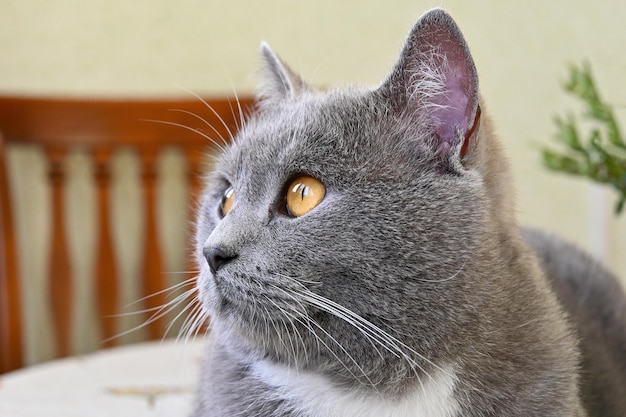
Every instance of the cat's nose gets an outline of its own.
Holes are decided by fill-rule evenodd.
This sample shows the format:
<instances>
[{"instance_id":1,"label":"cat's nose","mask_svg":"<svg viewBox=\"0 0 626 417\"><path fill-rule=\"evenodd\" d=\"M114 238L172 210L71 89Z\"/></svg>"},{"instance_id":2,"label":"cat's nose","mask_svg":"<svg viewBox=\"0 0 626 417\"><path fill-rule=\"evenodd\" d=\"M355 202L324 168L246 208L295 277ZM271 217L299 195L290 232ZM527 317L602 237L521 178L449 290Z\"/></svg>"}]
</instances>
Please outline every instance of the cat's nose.
<instances>
[{"instance_id":1,"label":"cat's nose","mask_svg":"<svg viewBox=\"0 0 626 417\"><path fill-rule=\"evenodd\" d=\"M215 274L223 265L236 258L236 255L232 253L227 251L219 246L205 246L203 249L203 254L207 262L212 273Z\"/></svg>"}]
</instances>

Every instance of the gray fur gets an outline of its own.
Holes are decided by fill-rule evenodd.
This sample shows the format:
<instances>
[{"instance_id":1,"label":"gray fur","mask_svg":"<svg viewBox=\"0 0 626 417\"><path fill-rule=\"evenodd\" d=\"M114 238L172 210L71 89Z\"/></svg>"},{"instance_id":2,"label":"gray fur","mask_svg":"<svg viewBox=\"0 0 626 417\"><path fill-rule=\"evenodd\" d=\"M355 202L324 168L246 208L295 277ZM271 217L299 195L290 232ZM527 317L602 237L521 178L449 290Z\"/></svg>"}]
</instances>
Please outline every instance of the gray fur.
<instances>
[{"instance_id":1,"label":"gray fur","mask_svg":"<svg viewBox=\"0 0 626 417\"><path fill-rule=\"evenodd\" d=\"M591 416L626 416L626 298L616 277L609 272L587 254L555 237L533 230L523 230L524 238L536 252L546 275L569 317L576 325L576 331L582 355L582 368L581 395Z\"/></svg>"},{"instance_id":2,"label":"gray fur","mask_svg":"<svg viewBox=\"0 0 626 417\"><path fill-rule=\"evenodd\" d=\"M557 284L570 275L587 279L590 287L616 284L606 272L559 259L570 252L569 247L528 236L553 281L547 281L533 252L524 241L515 221L509 169L484 111L477 130L470 129L479 104L477 74L463 38L452 19L441 10L432 10L418 20L390 77L374 90L342 89L319 92L305 85L265 46L264 53L270 74L258 109L219 160L206 189L197 226L197 252L201 273L197 283L203 305L211 317L210 346L199 387L195 417L229 416L319 417L318 410L307 409L301 397L283 395L253 371L258 363L271 363L299 374L323 375L333 390L396 401L413 394L440 369L453 369L457 381L453 393L457 416L621 416L624 408L598 415L586 402L586 368L579 372L580 364L592 367L596 359L578 351L578 339L587 333L577 326L586 316L586 303L574 313ZM321 180L327 189L324 201L303 217L291 218L281 213L283 191L290 178L305 173ZM606 366L624 370L624 343L606 331L605 338L614 356L604 355ZM615 288L606 308L618 307L609 328L624 333L623 295ZM213 275L202 255L204 248L219 248L227 262ZM219 214L221 196L230 184L235 190L234 208L222 219ZM612 387L604 400L617 405L626 395L624 385ZM440 33L448 44L439 48L432 33ZM448 96L452 113L439 113ZM470 79L451 83L449 78L460 74ZM420 39L428 39L429 48L420 48ZM460 152L465 141L469 141L466 153Z\"/></svg>"}]
</instances>

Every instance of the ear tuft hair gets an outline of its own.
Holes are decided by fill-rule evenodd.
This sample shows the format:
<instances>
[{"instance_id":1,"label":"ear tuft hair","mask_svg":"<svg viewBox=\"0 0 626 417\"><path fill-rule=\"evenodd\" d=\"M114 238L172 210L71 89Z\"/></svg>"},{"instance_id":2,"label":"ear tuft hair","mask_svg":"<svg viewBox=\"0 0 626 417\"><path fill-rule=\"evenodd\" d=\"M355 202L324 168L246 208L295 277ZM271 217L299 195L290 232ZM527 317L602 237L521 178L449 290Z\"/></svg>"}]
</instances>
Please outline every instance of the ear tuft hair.
<instances>
[{"instance_id":1,"label":"ear tuft hair","mask_svg":"<svg viewBox=\"0 0 626 417\"><path fill-rule=\"evenodd\" d=\"M307 88L306 83L282 61L272 50L267 43L262 42L261 47L262 60L263 60L261 71L261 82L257 91L258 100L263 101L288 98L298 94Z\"/></svg>"}]
</instances>

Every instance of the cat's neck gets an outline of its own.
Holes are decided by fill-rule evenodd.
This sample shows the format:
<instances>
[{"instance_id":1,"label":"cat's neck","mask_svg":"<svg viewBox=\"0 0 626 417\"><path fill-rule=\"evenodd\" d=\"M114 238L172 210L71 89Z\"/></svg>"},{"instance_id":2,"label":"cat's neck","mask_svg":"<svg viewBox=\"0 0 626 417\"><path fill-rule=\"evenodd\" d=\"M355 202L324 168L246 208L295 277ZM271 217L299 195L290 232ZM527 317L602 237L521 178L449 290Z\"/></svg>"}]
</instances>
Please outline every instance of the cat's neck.
<instances>
[{"instance_id":1,"label":"cat's neck","mask_svg":"<svg viewBox=\"0 0 626 417\"><path fill-rule=\"evenodd\" d=\"M418 383L408 392L398 398L390 398L377 392L375 388L369 387L347 389L337 385L323 374L297 370L265 360L260 360L251 365L251 372L261 383L269 387L276 397L290 399L294 412L313 417L337 415L347 417L452 417L458 415L459 407L453 395L458 380L452 367L443 367L433 370L431 374Z\"/></svg>"},{"instance_id":2,"label":"cat's neck","mask_svg":"<svg viewBox=\"0 0 626 417\"><path fill-rule=\"evenodd\" d=\"M485 183L485 188L490 190L489 201L492 221L497 222L500 227L509 228L508 232L518 235L518 230L516 218L514 183L506 155L498 137L495 132L495 128L485 108L485 104L481 101L481 110L480 130L477 138L471 145L466 161L468 168L479 170L482 179Z\"/></svg>"}]
</instances>

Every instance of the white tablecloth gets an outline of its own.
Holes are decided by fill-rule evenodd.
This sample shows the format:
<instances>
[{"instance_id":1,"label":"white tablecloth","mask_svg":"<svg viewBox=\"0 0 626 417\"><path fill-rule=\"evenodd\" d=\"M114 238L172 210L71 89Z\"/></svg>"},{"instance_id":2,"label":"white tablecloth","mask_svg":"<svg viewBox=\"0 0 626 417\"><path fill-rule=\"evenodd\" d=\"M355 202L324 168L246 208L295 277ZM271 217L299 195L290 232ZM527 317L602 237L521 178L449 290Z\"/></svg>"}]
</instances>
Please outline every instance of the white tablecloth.
<instances>
[{"instance_id":1,"label":"white tablecloth","mask_svg":"<svg viewBox=\"0 0 626 417\"><path fill-rule=\"evenodd\" d=\"M97 417L101 416L130 417L157 416L180 417L189 416L205 344L201 341L184 344L167 341L146 343L104 350L93 354L53 361L0 376L0 417Z\"/></svg>"}]
</instances>

